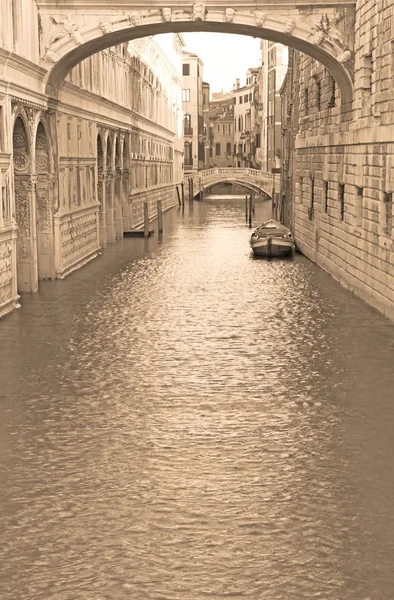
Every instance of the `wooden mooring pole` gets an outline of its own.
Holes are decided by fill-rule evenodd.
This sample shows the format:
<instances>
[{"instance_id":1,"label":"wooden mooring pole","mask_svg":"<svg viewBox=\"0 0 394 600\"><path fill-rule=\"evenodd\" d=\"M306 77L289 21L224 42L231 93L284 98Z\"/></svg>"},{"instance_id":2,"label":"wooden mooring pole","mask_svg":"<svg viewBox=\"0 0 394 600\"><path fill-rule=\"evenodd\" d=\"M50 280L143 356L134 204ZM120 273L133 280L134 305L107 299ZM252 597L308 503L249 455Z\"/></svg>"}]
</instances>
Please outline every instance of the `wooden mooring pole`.
<instances>
[{"instance_id":1,"label":"wooden mooring pole","mask_svg":"<svg viewBox=\"0 0 394 600\"><path fill-rule=\"evenodd\" d=\"M252 191L252 210L254 216L255 214L255 193L256 192Z\"/></svg>"},{"instance_id":2,"label":"wooden mooring pole","mask_svg":"<svg viewBox=\"0 0 394 600\"><path fill-rule=\"evenodd\" d=\"M149 237L149 207L148 202L144 202L144 237Z\"/></svg>"},{"instance_id":3,"label":"wooden mooring pole","mask_svg":"<svg viewBox=\"0 0 394 600\"><path fill-rule=\"evenodd\" d=\"M249 228L253 227L252 226L252 194L250 194L249 199Z\"/></svg>"},{"instance_id":4,"label":"wooden mooring pole","mask_svg":"<svg viewBox=\"0 0 394 600\"><path fill-rule=\"evenodd\" d=\"M245 196L245 220L247 223L248 219L248 196Z\"/></svg>"},{"instance_id":5,"label":"wooden mooring pole","mask_svg":"<svg viewBox=\"0 0 394 600\"><path fill-rule=\"evenodd\" d=\"M178 199L178 205L181 206L181 199L178 186L176 186L177 195ZM183 192L183 183L181 184L182 186L182 192ZM183 197L183 193L182 193L182 197Z\"/></svg>"},{"instance_id":6,"label":"wooden mooring pole","mask_svg":"<svg viewBox=\"0 0 394 600\"><path fill-rule=\"evenodd\" d=\"M184 182L182 182L181 185L181 191L182 203L184 206Z\"/></svg>"},{"instance_id":7,"label":"wooden mooring pole","mask_svg":"<svg viewBox=\"0 0 394 600\"><path fill-rule=\"evenodd\" d=\"M163 201L159 200L157 202L157 208L158 228L158 232L160 236L163 232L163 225L162 206L162 202Z\"/></svg>"}]
</instances>

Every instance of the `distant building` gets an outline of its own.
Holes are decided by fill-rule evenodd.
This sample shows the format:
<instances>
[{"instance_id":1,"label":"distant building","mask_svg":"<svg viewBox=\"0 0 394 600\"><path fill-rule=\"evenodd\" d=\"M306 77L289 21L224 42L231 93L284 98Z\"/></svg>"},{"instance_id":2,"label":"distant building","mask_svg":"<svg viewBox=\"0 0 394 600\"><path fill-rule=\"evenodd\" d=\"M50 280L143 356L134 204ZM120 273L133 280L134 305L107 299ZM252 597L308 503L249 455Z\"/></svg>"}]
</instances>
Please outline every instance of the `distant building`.
<instances>
[{"instance_id":1,"label":"distant building","mask_svg":"<svg viewBox=\"0 0 394 600\"><path fill-rule=\"evenodd\" d=\"M257 87L256 84L259 68L252 68L247 70L246 79L246 86L240 87L239 79L237 79L233 90L234 98L234 140L236 157L234 162L234 166L239 167L256 167L255 154L255 95Z\"/></svg>"},{"instance_id":2,"label":"distant building","mask_svg":"<svg viewBox=\"0 0 394 600\"><path fill-rule=\"evenodd\" d=\"M261 41L262 60L257 79L256 106L256 122L255 135L259 143L256 153L256 160L263 171L271 172L273 168L279 168L281 161L281 107L280 90L286 74L288 65L288 48L280 44L263 40Z\"/></svg>"},{"instance_id":3,"label":"distant building","mask_svg":"<svg viewBox=\"0 0 394 600\"><path fill-rule=\"evenodd\" d=\"M210 166L219 166L223 167L234 166L234 157L235 153L234 146L234 96L232 92L231 94L215 94L216 100L210 103L209 120L209 150Z\"/></svg>"},{"instance_id":4,"label":"distant building","mask_svg":"<svg viewBox=\"0 0 394 600\"><path fill-rule=\"evenodd\" d=\"M210 144L209 135L210 101L210 86L208 82L203 82L203 131L204 153L204 163L203 168L205 169L209 168L210 164Z\"/></svg>"},{"instance_id":5,"label":"distant building","mask_svg":"<svg viewBox=\"0 0 394 600\"><path fill-rule=\"evenodd\" d=\"M203 100L203 61L195 54L183 50L183 64L182 71L183 75L182 92L182 103L184 114L183 126L184 142L184 169L186 173L203 169L205 156Z\"/></svg>"}]
</instances>

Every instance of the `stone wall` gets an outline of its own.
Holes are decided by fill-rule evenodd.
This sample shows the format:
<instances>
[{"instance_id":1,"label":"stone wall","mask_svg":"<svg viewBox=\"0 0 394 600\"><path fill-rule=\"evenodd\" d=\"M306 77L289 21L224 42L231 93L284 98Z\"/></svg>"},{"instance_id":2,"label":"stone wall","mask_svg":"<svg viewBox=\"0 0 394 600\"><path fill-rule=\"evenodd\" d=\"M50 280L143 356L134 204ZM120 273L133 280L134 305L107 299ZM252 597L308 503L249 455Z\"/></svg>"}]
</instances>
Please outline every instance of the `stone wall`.
<instances>
[{"instance_id":1,"label":"stone wall","mask_svg":"<svg viewBox=\"0 0 394 600\"><path fill-rule=\"evenodd\" d=\"M282 92L285 104L290 107L283 132L285 145L291 136L294 143L290 158L291 181L287 184L286 195L291 204L291 223L298 246L302 252L346 286L389 317L394 319L394 264L393 219L394 167L394 103L392 91L394 86L394 36L392 7L386 2L357 2L355 17L356 21L355 48L352 67L354 74L354 95L352 118L345 122L341 118L339 93L331 76L318 62L302 54L292 56L292 76ZM294 129L298 132L294 140Z\"/></svg>"}]
</instances>

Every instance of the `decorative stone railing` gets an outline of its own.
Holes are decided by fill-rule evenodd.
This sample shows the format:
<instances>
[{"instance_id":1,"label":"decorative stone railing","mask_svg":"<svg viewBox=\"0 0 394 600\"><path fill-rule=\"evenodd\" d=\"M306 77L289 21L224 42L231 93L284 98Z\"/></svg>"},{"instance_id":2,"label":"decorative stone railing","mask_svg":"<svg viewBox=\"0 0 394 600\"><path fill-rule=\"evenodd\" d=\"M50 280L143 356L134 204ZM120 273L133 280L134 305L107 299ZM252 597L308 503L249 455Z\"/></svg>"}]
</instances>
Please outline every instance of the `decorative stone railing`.
<instances>
[{"instance_id":1,"label":"decorative stone railing","mask_svg":"<svg viewBox=\"0 0 394 600\"><path fill-rule=\"evenodd\" d=\"M271 196L273 184L273 177L272 173L265 172L250 168L215 167L190 174L185 177L187 181L191 179L193 183L194 194L198 194L201 189L205 189L219 182L237 182L256 187Z\"/></svg>"}]
</instances>

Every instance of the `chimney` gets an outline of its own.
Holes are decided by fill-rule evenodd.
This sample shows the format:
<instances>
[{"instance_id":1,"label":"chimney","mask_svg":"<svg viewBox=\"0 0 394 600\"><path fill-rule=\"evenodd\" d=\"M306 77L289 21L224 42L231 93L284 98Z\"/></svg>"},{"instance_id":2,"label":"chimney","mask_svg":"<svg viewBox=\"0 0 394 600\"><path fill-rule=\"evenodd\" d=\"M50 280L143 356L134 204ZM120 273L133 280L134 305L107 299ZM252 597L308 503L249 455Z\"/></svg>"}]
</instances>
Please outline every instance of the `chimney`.
<instances>
[{"instance_id":1,"label":"chimney","mask_svg":"<svg viewBox=\"0 0 394 600\"><path fill-rule=\"evenodd\" d=\"M238 77L236 80L236 89L239 89L240 87L240 80Z\"/></svg>"}]
</instances>

